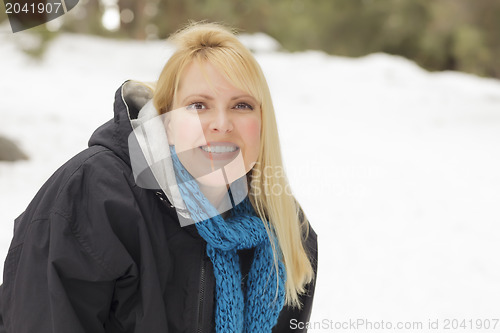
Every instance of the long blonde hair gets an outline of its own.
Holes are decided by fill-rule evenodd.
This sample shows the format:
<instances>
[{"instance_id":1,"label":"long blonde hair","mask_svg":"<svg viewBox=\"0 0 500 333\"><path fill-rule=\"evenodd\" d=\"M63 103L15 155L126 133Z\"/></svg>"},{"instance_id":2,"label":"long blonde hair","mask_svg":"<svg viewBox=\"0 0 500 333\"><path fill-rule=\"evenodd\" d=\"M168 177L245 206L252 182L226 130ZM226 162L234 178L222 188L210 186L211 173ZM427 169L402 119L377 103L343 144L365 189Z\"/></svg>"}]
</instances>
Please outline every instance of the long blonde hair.
<instances>
[{"instance_id":1,"label":"long blonde hair","mask_svg":"<svg viewBox=\"0 0 500 333\"><path fill-rule=\"evenodd\" d=\"M188 26L178 31L169 38L177 48L164 67L156 84L153 100L154 105L161 114L171 110L183 70L193 61L207 61L220 70L221 74L236 87L250 94L261 103L262 121L260 153L257 162L249 174L250 184L249 194L250 200L257 214L264 221L269 234L274 233L279 243L282 259L286 268L286 305L300 307L299 295L305 292L305 285L314 279L312 265L304 248L303 241L308 234L308 222L290 191L290 187L284 173L275 115L270 93L266 80L259 65L251 53L236 37L233 32L220 24L210 23L190 23ZM275 268L278 269L278 256L280 252L274 248ZM274 174L269 178L270 169ZM278 194L276 189L280 189Z\"/></svg>"}]
</instances>

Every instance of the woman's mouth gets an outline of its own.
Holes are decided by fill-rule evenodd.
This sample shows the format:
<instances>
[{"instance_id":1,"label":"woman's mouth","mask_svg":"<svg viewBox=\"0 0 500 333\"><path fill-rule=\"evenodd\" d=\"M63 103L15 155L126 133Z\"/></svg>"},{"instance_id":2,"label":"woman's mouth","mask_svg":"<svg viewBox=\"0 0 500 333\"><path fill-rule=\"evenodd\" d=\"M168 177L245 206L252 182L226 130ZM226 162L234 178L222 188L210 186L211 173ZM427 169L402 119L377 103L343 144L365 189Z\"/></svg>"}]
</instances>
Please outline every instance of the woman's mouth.
<instances>
[{"instance_id":1,"label":"woman's mouth","mask_svg":"<svg viewBox=\"0 0 500 333\"><path fill-rule=\"evenodd\" d=\"M212 160L231 160L235 158L238 154L240 149L237 145L230 143L209 143L206 145L199 147L205 156L206 157Z\"/></svg>"}]
</instances>

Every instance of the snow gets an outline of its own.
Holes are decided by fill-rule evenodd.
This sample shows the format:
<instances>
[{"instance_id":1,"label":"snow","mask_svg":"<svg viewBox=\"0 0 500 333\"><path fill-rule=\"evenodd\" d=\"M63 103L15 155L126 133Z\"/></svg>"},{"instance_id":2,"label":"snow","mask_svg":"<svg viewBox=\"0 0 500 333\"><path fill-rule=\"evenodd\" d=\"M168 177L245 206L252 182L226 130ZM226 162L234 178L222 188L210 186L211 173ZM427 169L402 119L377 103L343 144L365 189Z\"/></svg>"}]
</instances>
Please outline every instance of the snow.
<instances>
[{"instance_id":1,"label":"snow","mask_svg":"<svg viewBox=\"0 0 500 333\"><path fill-rule=\"evenodd\" d=\"M239 35L240 41L249 49L253 52L265 53L270 52L274 52L278 51L282 48L280 44L277 40L266 34L262 33L256 33L254 34L243 34Z\"/></svg>"},{"instance_id":2,"label":"snow","mask_svg":"<svg viewBox=\"0 0 500 333\"><path fill-rule=\"evenodd\" d=\"M276 109L286 169L293 189L319 237L319 269L312 322L332 321L339 322L361 319L374 321L422 321L424 328L418 332L428 332L428 320L497 318L500 307L500 155L500 81L458 73L430 73L403 58L380 54L354 59L331 56L315 51L285 54L267 35L244 37L249 41L268 79ZM65 34L55 40L42 61L32 61L14 47L24 35L0 34L1 73L0 80L0 133L18 142L31 159L25 162L11 163L0 162L0 257L5 258L12 235L13 221L23 211L44 181L66 160L86 147L87 141L94 129L112 117L112 105L115 91L126 78L154 82L173 49L163 41L138 42L109 40L93 37ZM316 325L316 332L334 327Z\"/></svg>"}]
</instances>

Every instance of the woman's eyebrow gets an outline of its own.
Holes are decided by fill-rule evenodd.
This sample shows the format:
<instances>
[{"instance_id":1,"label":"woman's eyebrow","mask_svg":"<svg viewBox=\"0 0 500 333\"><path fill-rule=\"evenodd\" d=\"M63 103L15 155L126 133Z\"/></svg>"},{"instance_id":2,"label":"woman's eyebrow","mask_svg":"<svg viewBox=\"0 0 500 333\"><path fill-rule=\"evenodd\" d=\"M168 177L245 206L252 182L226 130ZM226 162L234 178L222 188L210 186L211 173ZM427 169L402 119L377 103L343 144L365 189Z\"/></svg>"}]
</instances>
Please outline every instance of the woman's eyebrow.
<instances>
[{"instance_id":1,"label":"woman's eyebrow","mask_svg":"<svg viewBox=\"0 0 500 333\"><path fill-rule=\"evenodd\" d=\"M202 98L208 100L213 100L215 99L213 96L204 94L194 94L188 96L183 99L182 103L186 103L187 101L188 100L194 98ZM231 101L243 98L247 98L251 99L255 102L257 103L257 101L253 96L246 94L242 95L238 95L230 98Z\"/></svg>"},{"instance_id":2,"label":"woman's eyebrow","mask_svg":"<svg viewBox=\"0 0 500 333\"><path fill-rule=\"evenodd\" d=\"M211 100L212 100L215 98L209 95L201 94L193 94L188 96L183 99L183 103L184 103L189 99L193 98L194 97L200 97L204 99Z\"/></svg>"},{"instance_id":3,"label":"woman's eyebrow","mask_svg":"<svg viewBox=\"0 0 500 333\"><path fill-rule=\"evenodd\" d=\"M244 94L245 95L240 95L232 97L230 100L236 100L242 98L249 98L253 100L255 102L257 102L255 98L254 97L250 95Z\"/></svg>"}]
</instances>

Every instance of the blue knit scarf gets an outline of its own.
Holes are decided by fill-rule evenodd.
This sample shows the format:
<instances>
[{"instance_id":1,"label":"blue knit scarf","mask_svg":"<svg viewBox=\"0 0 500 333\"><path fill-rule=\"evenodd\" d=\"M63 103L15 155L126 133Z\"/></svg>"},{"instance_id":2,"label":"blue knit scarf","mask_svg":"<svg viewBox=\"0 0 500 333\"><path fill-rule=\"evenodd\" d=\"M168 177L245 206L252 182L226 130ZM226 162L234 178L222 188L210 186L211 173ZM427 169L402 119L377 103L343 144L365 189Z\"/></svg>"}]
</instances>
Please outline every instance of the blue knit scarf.
<instances>
[{"instance_id":1,"label":"blue knit scarf","mask_svg":"<svg viewBox=\"0 0 500 333\"><path fill-rule=\"evenodd\" d=\"M247 197L233 209L231 216L225 220L221 217L215 208L202 193L193 178L180 162L175 152L175 148L171 145L170 149L178 186L183 199L194 221L202 221L195 224L199 233L207 242L207 253L213 265L216 284L216 300L215 323L217 332L270 332L276 324L285 299L285 286L286 274L284 265L280 259L278 264L279 278L277 280L271 243L262 220L257 216ZM237 250L253 248L255 247L254 258L248 276L245 296L242 287L242 277ZM278 242L274 238L275 246L279 250Z\"/></svg>"}]
</instances>

